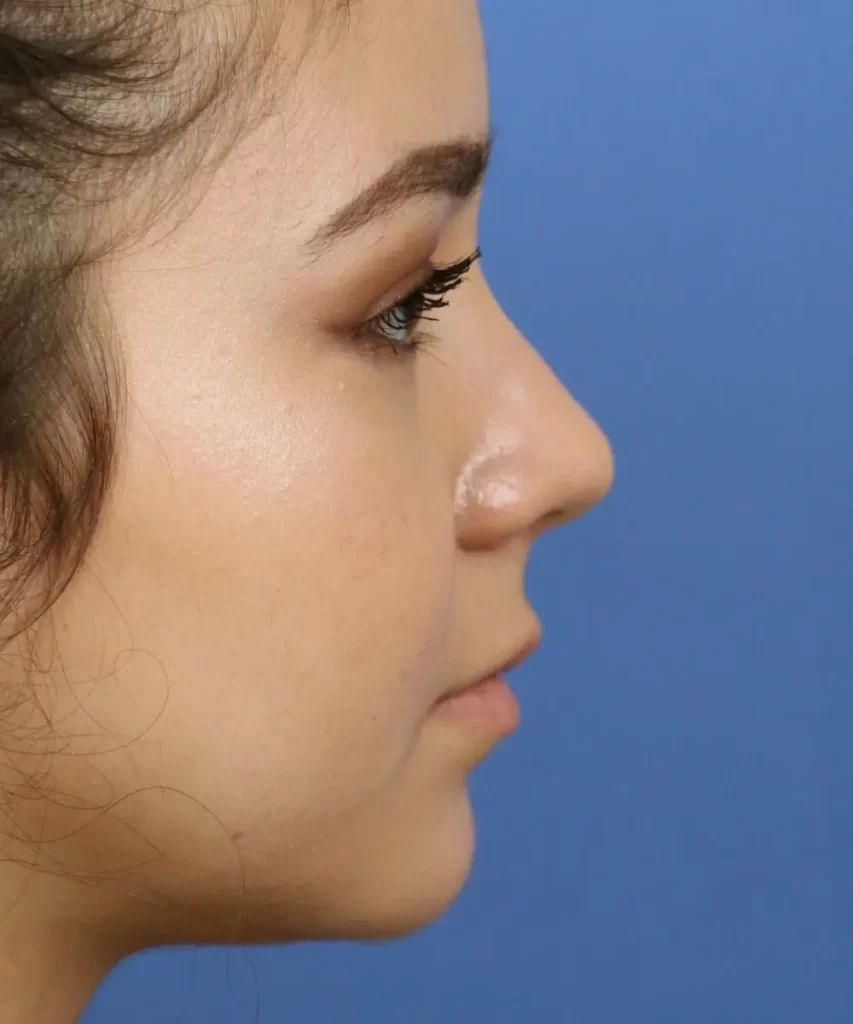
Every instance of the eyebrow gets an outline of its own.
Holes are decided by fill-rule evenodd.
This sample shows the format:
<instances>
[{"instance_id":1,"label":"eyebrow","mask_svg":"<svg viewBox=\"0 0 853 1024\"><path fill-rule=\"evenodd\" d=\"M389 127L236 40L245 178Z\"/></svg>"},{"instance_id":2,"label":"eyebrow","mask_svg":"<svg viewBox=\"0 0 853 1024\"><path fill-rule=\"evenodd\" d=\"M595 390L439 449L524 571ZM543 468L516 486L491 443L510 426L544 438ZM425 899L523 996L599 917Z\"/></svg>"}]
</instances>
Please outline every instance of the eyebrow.
<instances>
[{"instance_id":1,"label":"eyebrow","mask_svg":"<svg viewBox=\"0 0 853 1024\"><path fill-rule=\"evenodd\" d=\"M397 161L373 183L338 210L319 228L306 244L307 251L316 253L325 249L341 238L359 229L378 217L420 196L445 194L461 199L468 199L483 183L494 145L496 131L492 128L484 138L464 138L414 149Z\"/></svg>"}]
</instances>

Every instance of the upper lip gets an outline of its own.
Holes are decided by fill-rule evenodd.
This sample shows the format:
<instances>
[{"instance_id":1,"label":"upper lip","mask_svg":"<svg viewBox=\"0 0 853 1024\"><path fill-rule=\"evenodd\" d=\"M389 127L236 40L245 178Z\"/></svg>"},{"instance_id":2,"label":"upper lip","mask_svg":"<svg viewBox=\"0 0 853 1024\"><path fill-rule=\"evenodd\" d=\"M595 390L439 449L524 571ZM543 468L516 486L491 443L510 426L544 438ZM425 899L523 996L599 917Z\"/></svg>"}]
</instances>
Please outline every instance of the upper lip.
<instances>
[{"instance_id":1,"label":"upper lip","mask_svg":"<svg viewBox=\"0 0 853 1024\"><path fill-rule=\"evenodd\" d=\"M535 625L527 633L521 643L516 645L508 656L494 663L492 668L487 670L476 678L449 690L443 697L449 697L473 686L480 682L507 671L519 665L538 647L541 640L542 632L541 624L536 620Z\"/></svg>"}]
</instances>

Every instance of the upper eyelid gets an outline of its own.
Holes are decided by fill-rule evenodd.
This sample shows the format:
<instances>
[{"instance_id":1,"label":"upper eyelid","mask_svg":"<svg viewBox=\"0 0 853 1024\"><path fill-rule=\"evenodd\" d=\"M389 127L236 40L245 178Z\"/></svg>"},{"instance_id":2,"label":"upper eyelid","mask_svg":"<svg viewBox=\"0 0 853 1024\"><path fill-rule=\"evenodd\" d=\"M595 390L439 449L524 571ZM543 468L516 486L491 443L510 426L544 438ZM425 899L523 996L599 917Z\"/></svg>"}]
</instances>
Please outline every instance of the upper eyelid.
<instances>
[{"instance_id":1,"label":"upper eyelid","mask_svg":"<svg viewBox=\"0 0 853 1024\"><path fill-rule=\"evenodd\" d=\"M417 297L426 291L427 287L434 277L435 271L432 271L429 277L421 283L408 290L397 298L383 303L374 314L367 318L368 323L375 322L398 307L412 299Z\"/></svg>"},{"instance_id":2,"label":"upper eyelid","mask_svg":"<svg viewBox=\"0 0 853 1024\"><path fill-rule=\"evenodd\" d=\"M420 271L420 276L415 283L401 288L397 287L386 293L387 297L382 299L373 307L375 311L366 318L371 319L392 307L404 301L425 288L434 278L437 270L441 268L431 262Z\"/></svg>"},{"instance_id":3,"label":"upper eyelid","mask_svg":"<svg viewBox=\"0 0 853 1024\"><path fill-rule=\"evenodd\" d=\"M468 256L450 264L432 265L430 273L424 280L395 299L383 303L376 313L368 318L368 323L373 321L413 298L432 291L441 296L448 294L460 284L464 282L474 265L482 257L482 250L478 245L475 250ZM430 287L437 279L443 282L446 275L449 280L449 287Z\"/></svg>"},{"instance_id":4,"label":"upper eyelid","mask_svg":"<svg viewBox=\"0 0 853 1024\"><path fill-rule=\"evenodd\" d=\"M393 293L386 293L389 297L382 300L372 307L372 311L361 319L362 324L373 323L400 305L428 290L430 285L437 278L449 274L451 278L459 278L458 283L464 282L474 265L483 256L479 244L470 254L450 263L439 264L429 261L425 274L413 285L401 290L395 289ZM447 290L448 293L453 290L453 286Z\"/></svg>"},{"instance_id":5,"label":"upper eyelid","mask_svg":"<svg viewBox=\"0 0 853 1024\"><path fill-rule=\"evenodd\" d=\"M428 276L418 284L406 291L396 299L383 304L382 312L402 303L419 294L430 290L429 286L442 277L442 273L462 266L467 261L463 260L447 266L433 265ZM470 266L458 271L458 276L463 279L471 269Z\"/></svg>"}]
</instances>

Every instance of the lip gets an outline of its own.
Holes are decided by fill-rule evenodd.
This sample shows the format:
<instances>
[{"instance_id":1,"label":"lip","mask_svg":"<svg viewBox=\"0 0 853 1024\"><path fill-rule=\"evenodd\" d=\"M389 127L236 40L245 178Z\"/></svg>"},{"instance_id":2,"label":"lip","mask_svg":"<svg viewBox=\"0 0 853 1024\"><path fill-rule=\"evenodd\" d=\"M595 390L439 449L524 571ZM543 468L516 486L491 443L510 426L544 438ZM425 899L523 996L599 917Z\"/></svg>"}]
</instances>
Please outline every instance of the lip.
<instances>
[{"instance_id":1,"label":"lip","mask_svg":"<svg viewBox=\"0 0 853 1024\"><path fill-rule=\"evenodd\" d=\"M497 662L490 668L476 678L447 691L439 700L446 700L465 692L481 683L501 676L527 659L540 644L542 636L542 626L537 618L532 628L528 630L524 640L515 646L510 654L502 660Z\"/></svg>"}]
</instances>

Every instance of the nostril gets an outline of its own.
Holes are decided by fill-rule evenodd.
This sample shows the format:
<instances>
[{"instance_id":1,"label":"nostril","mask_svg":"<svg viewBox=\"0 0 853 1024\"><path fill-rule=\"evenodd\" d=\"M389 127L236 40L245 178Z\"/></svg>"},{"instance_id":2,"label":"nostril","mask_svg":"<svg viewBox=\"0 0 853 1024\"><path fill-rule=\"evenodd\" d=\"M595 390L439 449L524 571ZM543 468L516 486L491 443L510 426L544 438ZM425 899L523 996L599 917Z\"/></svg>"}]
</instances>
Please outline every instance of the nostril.
<instances>
[{"instance_id":1,"label":"nostril","mask_svg":"<svg viewBox=\"0 0 853 1024\"><path fill-rule=\"evenodd\" d=\"M556 528L569 522L578 514L568 507L563 508L553 509L541 517L537 526L539 532Z\"/></svg>"}]
</instances>

